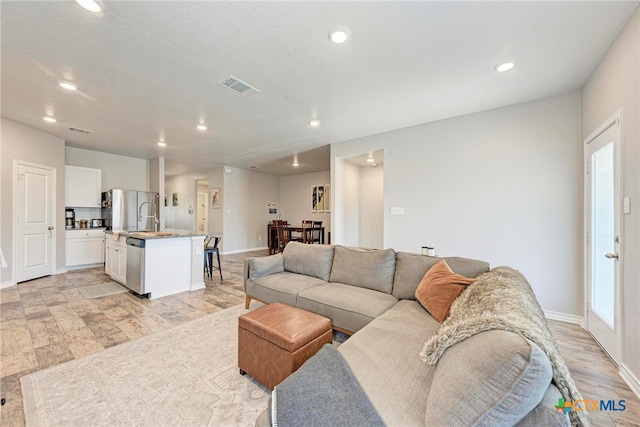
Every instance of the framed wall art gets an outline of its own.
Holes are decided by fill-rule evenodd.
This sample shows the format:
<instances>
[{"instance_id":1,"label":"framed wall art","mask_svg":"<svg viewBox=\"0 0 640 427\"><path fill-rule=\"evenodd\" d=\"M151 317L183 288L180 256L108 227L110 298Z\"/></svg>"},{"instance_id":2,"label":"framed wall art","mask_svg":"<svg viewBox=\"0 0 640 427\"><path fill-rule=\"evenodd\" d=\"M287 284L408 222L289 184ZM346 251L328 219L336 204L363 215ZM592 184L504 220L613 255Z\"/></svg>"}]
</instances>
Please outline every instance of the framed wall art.
<instances>
[{"instance_id":1,"label":"framed wall art","mask_svg":"<svg viewBox=\"0 0 640 427\"><path fill-rule=\"evenodd\" d=\"M211 196L211 209L219 209L220 207L220 189L218 188L213 188L210 190Z\"/></svg>"}]
</instances>

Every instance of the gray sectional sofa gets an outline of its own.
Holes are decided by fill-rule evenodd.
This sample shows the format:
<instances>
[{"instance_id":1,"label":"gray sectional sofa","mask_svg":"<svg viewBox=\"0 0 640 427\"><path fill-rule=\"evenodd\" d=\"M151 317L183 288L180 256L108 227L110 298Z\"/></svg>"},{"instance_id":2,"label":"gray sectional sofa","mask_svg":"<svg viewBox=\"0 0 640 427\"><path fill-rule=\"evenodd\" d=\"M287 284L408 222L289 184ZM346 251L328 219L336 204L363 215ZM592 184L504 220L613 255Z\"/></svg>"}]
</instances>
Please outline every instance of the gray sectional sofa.
<instances>
[{"instance_id":1,"label":"gray sectional sofa","mask_svg":"<svg viewBox=\"0 0 640 427\"><path fill-rule=\"evenodd\" d=\"M453 271L468 277L475 277L490 270L487 262L455 257L438 258L388 250L369 250L339 246L309 245L291 242L281 254L246 260L244 276L247 308L252 298L265 303L281 302L323 315L331 319L335 329L353 335L337 348L380 417L389 426L426 426L509 425L533 426L569 425L569 418L554 407L561 395L552 381L550 361L537 345L515 333L504 330L493 330L479 333L456 344L444 353L436 365L427 365L418 357L426 339L438 332L440 325L414 298L416 288L427 271L441 259L445 259ZM257 420L257 425L269 425L269 419L267 411Z\"/></svg>"}]
</instances>

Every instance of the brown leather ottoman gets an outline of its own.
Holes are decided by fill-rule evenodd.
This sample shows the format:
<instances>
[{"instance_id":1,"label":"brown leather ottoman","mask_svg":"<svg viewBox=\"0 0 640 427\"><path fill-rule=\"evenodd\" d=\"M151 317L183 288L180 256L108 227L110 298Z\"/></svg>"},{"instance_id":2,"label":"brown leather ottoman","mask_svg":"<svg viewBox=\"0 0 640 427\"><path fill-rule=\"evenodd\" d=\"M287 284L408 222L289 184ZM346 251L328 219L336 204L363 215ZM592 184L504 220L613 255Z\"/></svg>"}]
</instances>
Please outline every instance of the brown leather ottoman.
<instances>
[{"instance_id":1,"label":"brown leather ottoman","mask_svg":"<svg viewBox=\"0 0 640 427\"><path fill-rule=\"evenodd\" d=\"M271 390L278 384L299 368L303 363L317 352L324 344L332 342L332 328L330 319L298 308L279 303L274 303L262 307L239 317L238 322L238 364L241 374L247 373Z\"/></svg>"}]
</instances>

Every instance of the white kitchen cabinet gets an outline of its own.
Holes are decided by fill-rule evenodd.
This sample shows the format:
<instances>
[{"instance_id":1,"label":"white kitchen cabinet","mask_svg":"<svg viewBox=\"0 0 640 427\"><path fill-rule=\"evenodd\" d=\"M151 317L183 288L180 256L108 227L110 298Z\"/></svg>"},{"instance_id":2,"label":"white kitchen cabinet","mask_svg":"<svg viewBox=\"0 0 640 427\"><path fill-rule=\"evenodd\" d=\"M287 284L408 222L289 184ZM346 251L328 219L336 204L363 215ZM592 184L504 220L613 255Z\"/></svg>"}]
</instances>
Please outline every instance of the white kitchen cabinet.
<instances>
[{"instance_id":1,"label":"white kitchen cabinet","mask_svg":"<svg viewBox=\"0 0 640 427\"><path fill-rule=\"evenodd\" d=\"M126 272L127 258L126 237L121 236L114 240L113 235L111 234L107 234L105 242L105 273L115 280L123 284L126 284Z\"/></svg>"},{"instance_id":2,"label":"white kitchen cabinet","mask_svg":"<svg viewBox=\"0 0 640 427\"><path fill-rule=\"evenodd\" d=\"M88 230L90 229L84 229L80 230L66 230L66 267L78 267L104 263L105 259L104 242L105 238L104 229Z\"/></svg>"},{"instance_id":3,"label":"white kitchen cabinet","mask_svg":"<svg viewBox=\"0 0 640 427\"><path fill-rule=\"evenodd\" d=\"M86 207L97 208L101 207L101 170L98 169L67 165L65 168L65 207Z\"/></svg>"}]
</instances>

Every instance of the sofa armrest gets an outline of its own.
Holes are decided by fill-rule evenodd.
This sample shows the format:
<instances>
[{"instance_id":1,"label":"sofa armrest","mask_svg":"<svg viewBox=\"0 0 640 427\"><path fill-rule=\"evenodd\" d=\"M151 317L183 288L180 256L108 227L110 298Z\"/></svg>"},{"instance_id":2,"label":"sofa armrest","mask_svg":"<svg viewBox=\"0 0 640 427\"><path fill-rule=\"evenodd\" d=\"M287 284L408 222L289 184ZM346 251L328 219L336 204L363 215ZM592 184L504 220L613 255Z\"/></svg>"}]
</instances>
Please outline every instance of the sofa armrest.
<instances>
[{"instance_id":1,"label":"sofa armrest","mask_svg":"<svg viewBox=\"0 0 640 427\"><path fill-rule=\"evenodd\" d=\"M255 280L255 279L273 274L284 272L284 263L282 254L277 254L266 257L255 257L246 259L244 266L244 279L245 287L248 280Z\"/></svg>"},{"instance_id":2,"label":"sofa armrest","mask_svg":"<svg viewBox=\"0 0 640 427\"><path fill-rule=\"evenodd\" d=\"M436 366L426 407L425 418L425 425L445 425L460 426L473 425L480 426L513 425L522 419L539 404L551 382L552 372L550 361L537 345L512 332L500 330L493 330L483 332L468 338L447 349Z\"/></svg>"}]
</instances>

